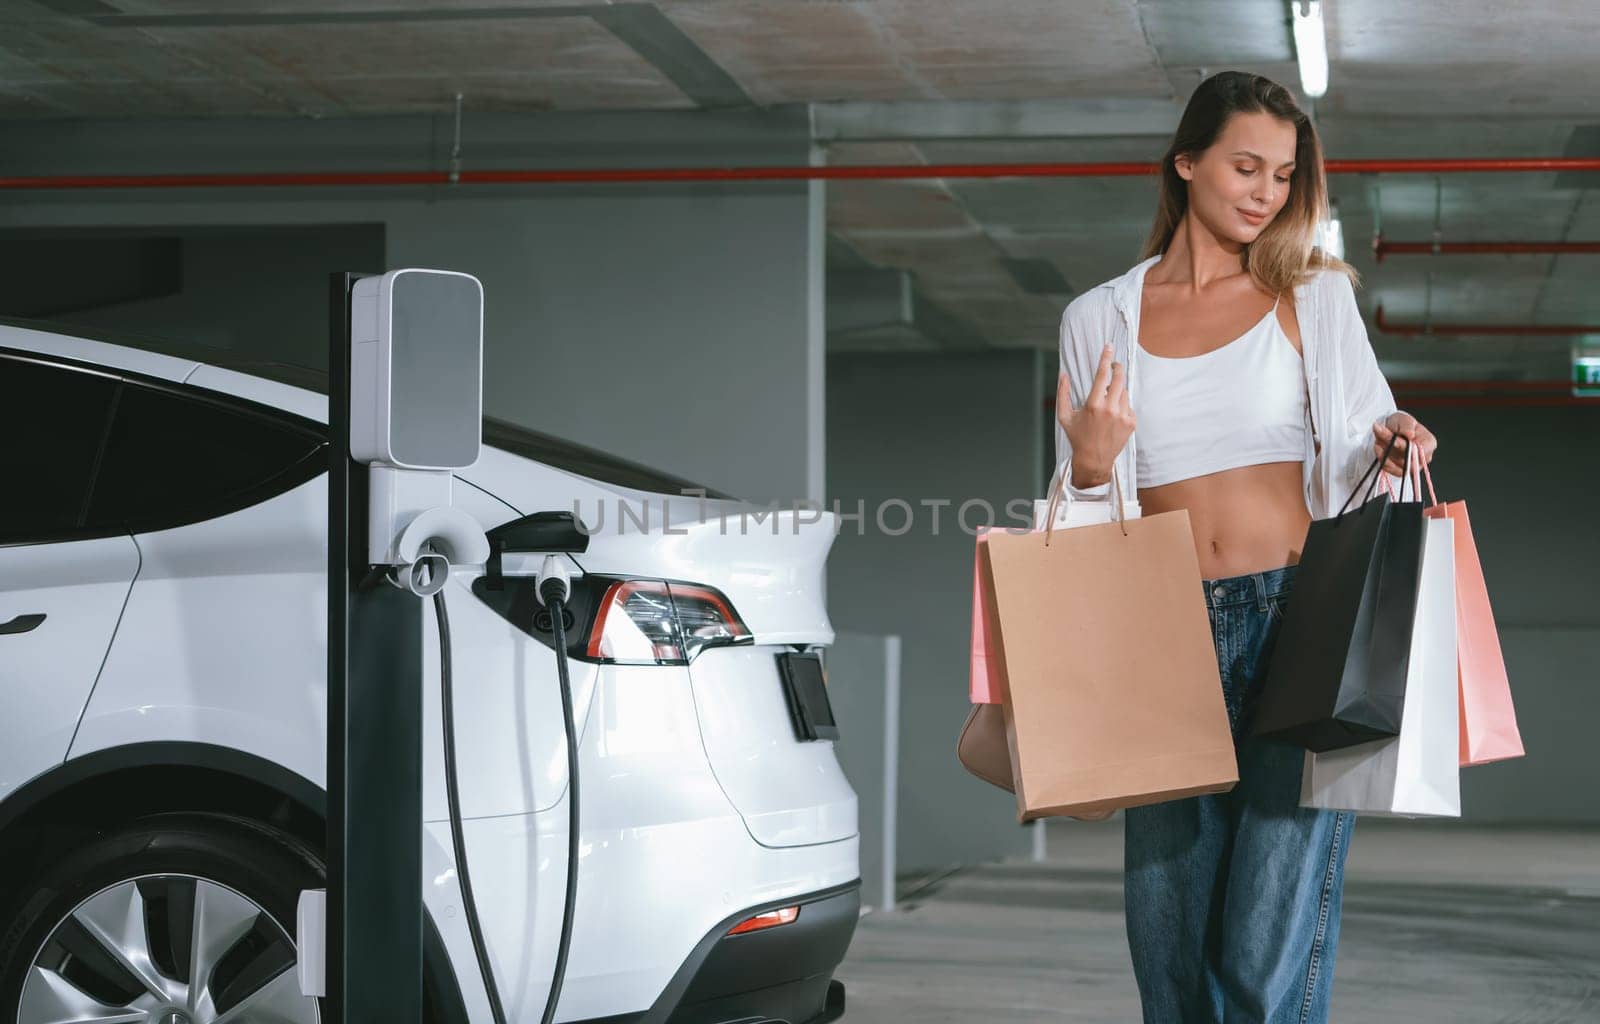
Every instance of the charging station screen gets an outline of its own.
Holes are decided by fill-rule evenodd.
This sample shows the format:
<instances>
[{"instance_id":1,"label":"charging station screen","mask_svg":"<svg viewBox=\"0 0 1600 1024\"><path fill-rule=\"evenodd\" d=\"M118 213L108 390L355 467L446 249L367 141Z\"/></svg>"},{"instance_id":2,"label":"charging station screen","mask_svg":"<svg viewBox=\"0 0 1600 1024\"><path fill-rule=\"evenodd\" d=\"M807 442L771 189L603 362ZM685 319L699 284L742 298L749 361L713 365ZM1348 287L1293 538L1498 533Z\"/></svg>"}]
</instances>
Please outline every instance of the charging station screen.
<instances>
[{"instance_id":1,"label":"charging station screen","mask_svg":"<svg viewBox=\"0 0 1600 1024\"><path fill-rule=\"evenodd\" d=\"M464 467L476 460L481 440L482 293L476 279L452 274L403 273L396 276L392 286L391 425L390 450L402 464L431 467Z\"/></svg>"}]
</instances>

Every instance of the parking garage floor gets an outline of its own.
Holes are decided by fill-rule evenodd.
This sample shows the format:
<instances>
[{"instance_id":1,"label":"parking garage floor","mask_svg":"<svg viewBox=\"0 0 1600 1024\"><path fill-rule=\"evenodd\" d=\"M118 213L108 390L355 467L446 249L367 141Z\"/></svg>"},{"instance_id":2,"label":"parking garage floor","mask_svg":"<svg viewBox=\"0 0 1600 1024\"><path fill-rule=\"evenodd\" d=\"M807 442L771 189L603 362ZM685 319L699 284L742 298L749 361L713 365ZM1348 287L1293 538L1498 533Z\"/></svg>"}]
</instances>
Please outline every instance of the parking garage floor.
<instances>
[{"instance_id":1,"label":"parking garage floor","mask_svg":"<svg viewBox=\"0 0 1600 1024\"><path fill-rule=\"evenodd\" d=\"M1488 829L1367 819L1360 821L1347 868L1344 919L1331 1019L1339 1024L1474 1024L1481 1022L1600 1022L1600 830ZM900 904L894 912L866 914L838 976L848 987L848 1024L1085 1022L1127 1024L1141 1018L1121 920L1121 823L1051 823L1047 860L999 862L902 878Z\"/></svg>"}]
</instances>

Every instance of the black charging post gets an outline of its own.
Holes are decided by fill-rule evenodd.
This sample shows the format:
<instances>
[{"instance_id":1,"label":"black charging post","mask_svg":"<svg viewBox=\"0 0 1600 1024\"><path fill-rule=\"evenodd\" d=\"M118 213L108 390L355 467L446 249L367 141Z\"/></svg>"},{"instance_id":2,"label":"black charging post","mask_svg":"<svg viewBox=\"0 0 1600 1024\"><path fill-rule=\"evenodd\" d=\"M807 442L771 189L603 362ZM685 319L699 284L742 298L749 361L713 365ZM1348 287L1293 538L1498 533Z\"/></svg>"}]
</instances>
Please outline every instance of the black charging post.
<instances>
[{"instance_id":1,"label":"black charging post","mask_svg":"<svg viewBox=\"0 0 1600 1024\"><path fill-rule=\"evenodd\" d=\"M423 999L422 804L422 609L415 595L385 582L368 563L367 518L368 468L351 455L351 292L361 273L335 273L330 280L327 673L327 795L326 1009L331 1024L420 1024Z\"/></svg>"}]
</instances>

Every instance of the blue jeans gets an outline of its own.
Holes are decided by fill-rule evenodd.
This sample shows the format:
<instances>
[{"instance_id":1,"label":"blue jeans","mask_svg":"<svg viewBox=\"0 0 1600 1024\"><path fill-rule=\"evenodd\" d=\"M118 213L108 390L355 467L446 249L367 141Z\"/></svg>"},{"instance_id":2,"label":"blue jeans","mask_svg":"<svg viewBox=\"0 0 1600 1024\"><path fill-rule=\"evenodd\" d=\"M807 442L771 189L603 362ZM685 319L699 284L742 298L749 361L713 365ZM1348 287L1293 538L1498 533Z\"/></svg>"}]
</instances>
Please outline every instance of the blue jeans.
<instances>
[{"instance_id":1,"label":"blue jeans","mask_svg":"<svg viewBox=\"0 0 1600 1024\"><path fill-rule=\"evenodd\" d=\"M1238 755L1240 780L1232 791L1128 809L1125 813L1125 910L1130 951L1146 1024L1194 1024L1198 1022L1308 1024L1327 1020L1338 935L1344 865L1354 823L1354 813L1299 808L1304 748L1248 735L1250 722L1294 579L1294 565L1259 573L1203 581L1226 705Z\"/></svg>"}]
</instances>

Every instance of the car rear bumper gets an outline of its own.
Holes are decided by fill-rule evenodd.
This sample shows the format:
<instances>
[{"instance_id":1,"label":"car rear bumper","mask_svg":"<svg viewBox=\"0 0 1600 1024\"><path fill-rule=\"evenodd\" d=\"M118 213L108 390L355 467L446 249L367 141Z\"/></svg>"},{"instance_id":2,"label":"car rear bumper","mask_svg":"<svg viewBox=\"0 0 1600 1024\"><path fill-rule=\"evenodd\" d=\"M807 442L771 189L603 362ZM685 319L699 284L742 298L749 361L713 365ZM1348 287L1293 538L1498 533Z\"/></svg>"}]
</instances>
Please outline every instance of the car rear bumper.
<instances>
[{"instance_id":1,"label":"car rear bumper","mask_svg":"<svg viewBox=\"0 0 1600 1024\"><path fill-rule=\"evenodd\" d=\"M583 1024L763 1024L768 1021L798 1024L827 1024L844 1016L845 986L831 978L852 940L860 912L860 881L843 886L747 908L723 920L703 937L648 1011L590 1021ZM790 924L730 937L728 931L752 915L798 905L800 915Z\"/></svg>"}]
</instances>

